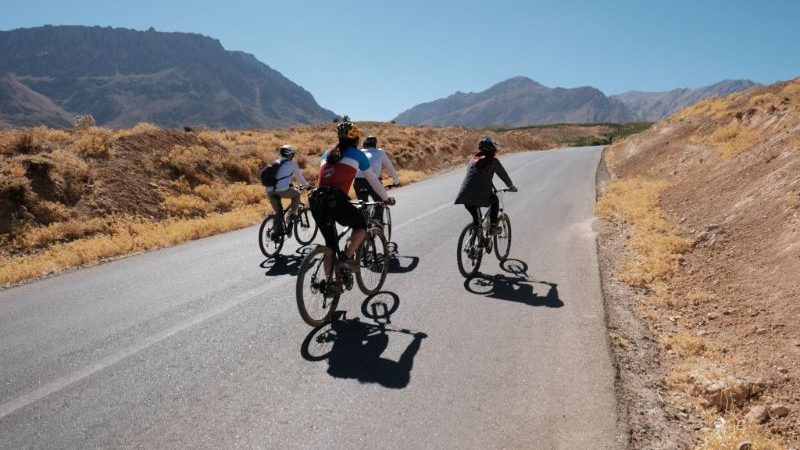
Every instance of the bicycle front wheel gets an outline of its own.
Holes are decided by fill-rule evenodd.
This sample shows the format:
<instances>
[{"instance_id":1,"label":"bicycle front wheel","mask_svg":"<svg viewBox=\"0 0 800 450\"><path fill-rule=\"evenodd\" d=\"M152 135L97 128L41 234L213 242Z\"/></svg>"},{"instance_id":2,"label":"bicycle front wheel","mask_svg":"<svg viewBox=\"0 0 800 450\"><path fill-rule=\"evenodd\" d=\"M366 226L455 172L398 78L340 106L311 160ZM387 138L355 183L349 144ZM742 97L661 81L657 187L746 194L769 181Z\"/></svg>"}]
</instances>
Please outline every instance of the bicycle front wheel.
<instances>
[{"instance_id":1,"label":"bicycle front wheel","mask_svg":"<svg viewBox=\"0 0 800 450\"><path fill-rule=\"evenodd\" d=\"M273 214L266 217L262 223L259 230L259 246L263 255L267 257L273 257L279 253L283 245L285 236L283 232L277 232L276 228L277 224L276 220L276 216Z\"/></svg>"},{"instance_id":2,"label":"bicycle front wheel","mask_svg":"<svg viewBox=\"0 0 800 450\"><path fill-rule=\"evenodd\" d=\"M387 242L391 242L392 230L392 224L390 208L385 206L384 205L382 215L383 231Z\"/></svg>"},{"instance_id":3,"label":"bicycle front wheel","mask_svg":"<svg viewBox=\"0 0 800 450\"><path fill-rule=\"evenodd\" d=\"M333 252L329 247L319 246L306 256L301 265L296 284L296 295L298 310L303 320L311 326L316 327L323 325L331 320L336 309L341 293L341 283L337 282L338 276L334 273L335 259Z\"/></svg>"},{"instance_id":4,"label":"bicycle front wheel","mask_svg":"<svg viewBox=\"0 0 800 450\"><path fill-rule=\"evenodd\" d=\"M458 268L460 273L466 278L470 278L477 273L481 263L483 251L479 244L481 243L477 228L471 222L463 230L460 235L458 240L457 257Z\"/></svg>"},{"instance_id":5,"label":"bicycle front wheel","mask_svg":"<svg viewBox=\"0 0 800 450\"><path fill-rule=\"evenodd\" d=\"M511 241L512 235L510 218L504 213L499 216L497 226L497 231L494 237L494 243L496 255L499 261L505 261L508 257L510 250Z\"/></svg>"},{"instance_id":6,"label":"bicycle front wheel","mask_svg":"<svg viewBox=\"0 0 800 450\"><path fill-rule=\"evenodd\" d=\"M356 274L356 280L361 291L366 295L371 295L378 292L384 284L388 271L389 260L388 245L384 235L379 228L374 227L367 231L367 236L359 248L358 255L359 270Z\"/></svg>"},{"instance_id":7,"label":"bicycle front wheel","mask_svg":"<svg viewBox=\"0 0 800 450\"><path fill-rule=\"evenodd\" d=\"M295 222L294 230L297 241L302 245L307 245L311 243L316 236L318 229L317 225L313 218L312 214L307 209L303 209L299 214L299 216Z\"/></svg>"}]
</instances>

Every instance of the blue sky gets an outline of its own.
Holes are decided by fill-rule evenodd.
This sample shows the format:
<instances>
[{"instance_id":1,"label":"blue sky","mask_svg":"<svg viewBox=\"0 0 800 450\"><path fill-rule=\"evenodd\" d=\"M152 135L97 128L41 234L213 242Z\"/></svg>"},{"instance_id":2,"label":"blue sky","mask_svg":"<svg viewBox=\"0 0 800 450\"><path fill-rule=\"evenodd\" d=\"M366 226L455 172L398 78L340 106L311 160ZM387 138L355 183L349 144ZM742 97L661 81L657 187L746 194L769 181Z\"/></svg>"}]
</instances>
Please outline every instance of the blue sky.
<instances>
[{"instance_id":1,"label":"blue sky","mask_svg":"<svg viewBox=\"0 0 800 450\"><path fill-rule=\"evenodd\" d=\"M231 0L225 1L129 0L3 0L0 30L45 25L94 25L200 33L220 40L225 48L251 53L312 93L322 106L358 120L389 120L407 108L461 91L475 93L512 76L525 75L547 86L595 86L609 95L629 90L665 90L677 87L698 87L724 79L747 78L764 84L800 76L800 0L752 1L727 0L597 1L472 1L389 1Z\"/></svg>"}]
</instances>

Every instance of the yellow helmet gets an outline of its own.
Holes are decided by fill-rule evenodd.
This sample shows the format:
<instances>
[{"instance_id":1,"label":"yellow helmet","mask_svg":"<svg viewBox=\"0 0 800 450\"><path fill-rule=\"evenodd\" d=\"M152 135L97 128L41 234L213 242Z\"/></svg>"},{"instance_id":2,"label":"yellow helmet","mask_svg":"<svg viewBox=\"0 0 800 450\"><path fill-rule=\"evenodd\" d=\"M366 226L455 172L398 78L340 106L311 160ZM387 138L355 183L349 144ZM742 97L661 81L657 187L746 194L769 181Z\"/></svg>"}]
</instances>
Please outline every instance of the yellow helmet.
<instances>
[{"instance_id":1,"label":"yellow helmet","mask_svg":"<svg viewBox=\"0 0 800 450\"><path fill-rule=\"evenodd\" d=\"M351 140L360 138L361 134L359 129L355 124L351 123L348 116L344 116L343 120L337 127L337 134L339 139L346 139Z\"/></svg>"}]
</instances>

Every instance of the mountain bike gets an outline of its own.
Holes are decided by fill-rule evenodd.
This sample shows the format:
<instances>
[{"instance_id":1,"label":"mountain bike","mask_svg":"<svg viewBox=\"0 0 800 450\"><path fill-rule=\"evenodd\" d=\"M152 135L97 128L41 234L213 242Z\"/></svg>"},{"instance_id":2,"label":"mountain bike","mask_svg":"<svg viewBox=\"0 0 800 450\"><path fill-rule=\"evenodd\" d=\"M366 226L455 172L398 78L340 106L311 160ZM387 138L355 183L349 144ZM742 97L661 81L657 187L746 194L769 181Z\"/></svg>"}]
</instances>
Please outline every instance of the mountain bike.
<instances>
[{"instance_id":1,"label":"mountain bike","mask_svg":"<svg viewBox=\"0 0 800 450\"><path fill-rule=\"evenodd\" d=\"M365 295L371 295L379 291L384 284L388 271L389 259L388 244L379 226L369 224L365 238L355 254L359 269L355 273L336 264L337 258L332 249L321 244L305 257L301 265L296 284L296 296L299 312L304 321L312 326L320 326L330 321L336 309L341 294L352 289L355 283ZM353 203L362 208L375 204L380 204L384 202L366 202L354 201Z\"/></svg>"},{"instance_id":2,"label":"mountain bike","mask_svg":"<svg viewBox=\"0 0 800 450\"><path fill-rule=\"evenodd\" d=\"M297 215L290 214L291 208L285 208L282 214L273 213L267 216L263 221L259 230L259 246L262 253L267 257L273 257L279 253L286 239L291 237L293 232L297 241L302 245L308 245L315 239L318 229L318 227L310 211L303 202L300 202Z\"/></svg>"},{"instance_id":3,"label":"mountain bike","mask_svg":"<svg viewBox=\"0 0 800 450\"><path fill-rule=\"evenodd\" d=\"M392 224L391 211L389 206L379 202L365 206L362 211L368 224L373 224L381 227L387 242L391 242ZM380 205L382 213L380 218L375 218L375 209ZM394 184L384 185L384 189L388 191L399 186Z\"/></svg>"},{"instance_id":4,"label":"mountain bike","mask_svg":"<svg viewBox=\"0 0 800 450\"><path fill-rule=\"evenodd\" d=\"M499 261L504 261L509 256L512 233L510 220L503 208L503 196L498 194L499 202L498 220L496 228L492 233L490 216L488 210L479 209L481 216L477 224L472 222L465 226L458 239L457 257L458 269L464 278L470 278L478 272L484 253L492 253L493 249ZM494 191L499 194L510 191L507 187Z\"/></svg>"}]
</instances>

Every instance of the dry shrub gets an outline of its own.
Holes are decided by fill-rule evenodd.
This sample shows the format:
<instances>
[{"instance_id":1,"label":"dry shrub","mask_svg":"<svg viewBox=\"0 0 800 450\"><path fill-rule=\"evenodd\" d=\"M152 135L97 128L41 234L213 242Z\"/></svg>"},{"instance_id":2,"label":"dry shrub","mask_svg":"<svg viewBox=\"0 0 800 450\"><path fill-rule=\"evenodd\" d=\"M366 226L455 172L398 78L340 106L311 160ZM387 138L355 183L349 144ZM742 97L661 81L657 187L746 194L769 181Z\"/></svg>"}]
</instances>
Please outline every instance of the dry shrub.
<instances>
[{"instance_id":1,"label":"dry shrub","mask_svg":"<svg viewBox=\"0 0 800 450\"><path fill-rule=\"evenodd\" d=\"M131 132L135 134L153 133L162 130L156 125L151 123L145 122L140 122L131 129Z\"/></svg>"},{"instance_id":2,"label":"dry shrub","mask_svg":"<svg viewBox=\"0 0 800 450\"><path fill-rule=\"evenodd\" d=\"M54 200L69 205L74 205L81 197L89 180L89 169L87 164L70 151L57 150L50 153L26 156L22 157L19 162L26 169L26 176L30 181L31 189L41 198L47 200Z\"/></svg>"},{"instance_id":3,"label":"dry shrub","mask_svg":"<svg viewBox=\"0 0 800 450\"><path fill-rule=\"evenodd\" d=\"M237 183L226 185L219 183L208 185L200 185L195 188L195 193L202 198L211 204L214 210L222 212L228 211L246 206L259 204L266 200L266 195L262 186L253 184Z\"/></svg>"},{"instance_id":4,"label":"dry shrub","mask_svg":"<svg viewBox=\"0 0 800 450\"><path fill-rule=\"evenodd\" d=\"M10 154L34 154L43 151L41 144L34 141L34 131L30 129L20 131L16 131L9 133L9 137L3 146L3 153Z\"/></svg>"},{"instance_id":5,"label":"dry shrub","mask_svg":"<svg viewBox=\"0 0 800 450\"><path fill-rule=\"evenodd\" d=\"M222 166L226 173L228 178L233 181L249 182L251 178L251 171L249 166L243 161L235 157L231 157L222 161Z\"/></svg>"},{"instance_id":6,"label":"dry shrub","mask_svg":"<svg viewBox=\"0 0 800 450\"><path fill-rule=\"evenodd\" d=\"M12 242L12 247L18 250L26 250L46 247L54 243L69 241L100 233L110 232L112 226L110 220L103 218L95 218L88 220L71 220L67 222L55 223L46 226L33 228L16 237Z\"/></svg>"},{"instance_id":7,"label":"dry shrub","mask_svg":"<svg viewBox=\"0 0 800 450\"><path fill-rule=\"evenodd\" d=\"M69 219L71 212L70 208L61 203L46 200L42 200L31 204L31 211L37 218L40 223L49 224L49 223L60 222Z\"/></svg>"},{"instance_id":8,"label":"dry shrub","mask_svg":"<svg viewBox=\"0 0 800 450\"><path fill-rule=\"evenodd\" d=\"M756 107L768 104L772 104L772 103L779 98L773 93L768 92L763 94L752 96L748 102L748 106L752 107Z\"/></svg>"},{"instance_id":9,"label":"dry shrub","mask_svg":"<svg viewBox=\"0 0 800 450\"><path fill-rule=\"evenodd\" d=\"M709 97L676 113L672 118L678 120L684 120L697 115L703 115L715 118L720 118L726 115L731 105L729 101L724 98L716 97Z\"/></svg>"},{"instance_id":10,"label":"dry shrub","mask_svg":"<svg viewBox=\"0 0 800 450\"><path fill-rule=\"evenodd\" d=\"M85 158L105 158L109 157L112 151L114 139L112 132L107 129L95 127L91 127L82 129L76 133L77 137L69 147L69 150L78 155Z\"/></svg>"},{"instance_id":11,"label":"dry shrub","mask_svg":"<svg viewBox=\"0 0 800 450\"><path fill-rule=\"evenodd\" d=\"M720 348L710 343L707 339L698 336L694 336L678 333L663 339L663 344L665 349L674 351L680 357L699 357L703 356L708 357L713 356L717 356L722 353Z\"/></svg>"},{"instance_id":12,"label":"dry shrub","mask_svg":"<svg viewBox=\"0 0 800 450\"><path fill-rule=\"evenodd\" d=\"M610 184L606 193L596 205L596 212L599 217L628 224L633 232L631 243L637 255L635 260L626 262L618 275L623 282L639 287L651 287L654 282L668 278L679 266L679 256L689 250L691 245L688 240L675 235L673 229L664 217L658 205L660 195L669 185L663 181L648 181L638 177L633 179L616 181Z\"/></svg>"},{"instance_id":13,"label":"dry shrub","mask_svg":"<svg viewBox=\"0 0 800 450\"><path fill-rule=\"evenodd\" d=\"M164 206L171 216L188 217L202 216L210 211L210 205L203 199L197 196L182 194L174 197L169 197L164 200Z\"/></svg>"},{"instance_id":14,"label":"dry shrub","mask_svg":"<svg viewBox=\"0 0 800 450\"><path fill-rule=\"evenodd\" d=\"M0 175L0 233L9 233L22 222L33 217L26 217L31 215L26 206L34 203L35 195L31 190L29 180L23 177Z\"/></svg>"},{"instance_id":15,"label":"dry shrub","mask_svg":"<svg viewBox=\"0 0 800 450\"><path fill-rule=\"evenodd\" d=\"M77 130L81 130L97 126L96 125L96 122L93 116L88 114L83 115L77 115L73 117L73 128Z\"/></svg>"},{"instance_id":16,"label":"dry shrub","mask_svg":"<svg viewBox=\"0 0 800 450\"><path fill-rule=\"evenodd\" d=\"M720 366L702 366L690 365L674 369L667 378L667 386L674 391L682 392L699 401L703 407L712 407L724 412L745 405L748 401L761 393L762 388L758 383L742 380L733 376Z\"/></svg>"},{"instance_id":17,"label":"dry shrub","mask_svg":"<svg viewBox=\"0 0 800 450\"><path fill-rule=\"evenodd\" d=\"M726 158L730 158L753 148L759 142L759 134L750 128L736 121L727 125L717 128L708 139L722 156Z\"/></svg>"},{"instance_id":18,"label":"dry shrub","mask_svg":"<svg viewBox=\"0 0 800 450\"><path fill-rule=\"evenodd\" d=\"M172 171L175 178L183 177L191 184L195 185L206 180L205 167L209 165L208 151L205 147L197 145L189 146L176 145L172 148L167 156L161 158L162 163L166 164Z\"/></svg>"},{"instance_id":19,"label":"dry shrub","mask_svg":"<svg viewBox=\"0 0 800 450\"><path fill-rule=\"evenodd\" d=\"M786 450L785 446L769 437L764 432L758 425L751 423L739 423L735 420L721 422L721 426L717 427L706 435L703 443L699 448L701 450L735 450L740 443L745 442L750 442L751 446L748 450Z\"/></svg>"},{"instance_id":20,"label":"dry shrub","mask_svg":"<svg viewBox=\"0 0 800 450\"><path fill-rule=\"evenodd\" d=\"M415 182L425 177L426 176L425 172L421 171L413 170L401 169L397 172L403 185Z\"/></svg>"}]
</instances>

